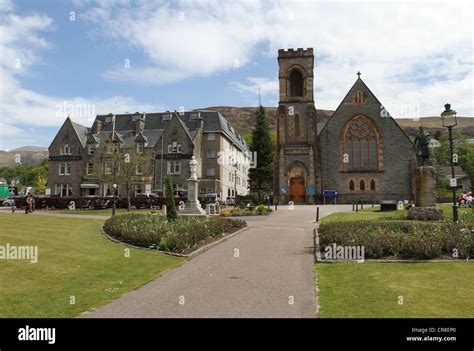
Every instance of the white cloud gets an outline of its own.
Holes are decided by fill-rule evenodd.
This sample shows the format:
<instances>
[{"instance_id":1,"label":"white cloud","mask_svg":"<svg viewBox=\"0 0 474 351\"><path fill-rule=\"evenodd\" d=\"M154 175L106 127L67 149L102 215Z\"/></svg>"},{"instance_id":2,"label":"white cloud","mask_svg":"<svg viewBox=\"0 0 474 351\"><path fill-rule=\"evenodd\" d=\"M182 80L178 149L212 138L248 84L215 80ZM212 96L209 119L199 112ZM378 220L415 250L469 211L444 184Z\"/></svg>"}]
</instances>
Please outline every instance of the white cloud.
<instances>
[{"instance_id":1,"label":"white cloud","mask_svg":"<svg viewBox=\"0 0 474 351\"><path fill-rule=\"evenodd\" d=\"M45 127L53 127L61 125L69 113L74 121L89 126L96 114L105 114L114 110L114 102L117 101L116 112L133 112L153 109L157 106L145 105L140 103L132 97L122 96L108 98L90 97L48 96L24 87L21 82L22 77L29 74L32 67L41 60L40 52L52 46L40 33L54 29L52 20L49 16L35 14L28 16L20 16L10 12L13 8L4 0L0 4L0 53L0 142L4 147L8 143L17 145L31 139L24 139L28 135L34 137L30 132L23 130L22 125Z\"/></svg>"},{"instance_id":2,"label":"white cloud","mask_svg":"<svg viewBox=\"0 0 474 351\"><path fill-rule=\"evenodd\" d=\"M474 114L472 81L473 61L472 3L468 1L448 2L411 1L389 2L328 1L302 2L287 1L249 2L179 1L172 6L161 1L133 3L102 0L98 2L86 1L89 10L84 15L105 37L138 49L147 55L149 62L146 67L134 67L130 69L114 68L103 75L108 79L148 84L163 84L198 76L207 76L232 69L236 59L239 67L245 67L263 55L274 58L279 48L313 47L315 51L315 103L324 108L335 108L354 80L357 70L361 70L364 77L380 98L394 100L403 98L418 104L426 114L432 114L438 110L456 86L460 89L451 101L464 109L464 114ZM232 87L246 93L256 89L256 82L250 78L243 82L231 82ZM277 88L273 85L271 89L277 99ZM277 71L273 77L266 77L267 82L275 79ZM423 95L423 91L432 95Z\"/></svg>"}]
</instances>

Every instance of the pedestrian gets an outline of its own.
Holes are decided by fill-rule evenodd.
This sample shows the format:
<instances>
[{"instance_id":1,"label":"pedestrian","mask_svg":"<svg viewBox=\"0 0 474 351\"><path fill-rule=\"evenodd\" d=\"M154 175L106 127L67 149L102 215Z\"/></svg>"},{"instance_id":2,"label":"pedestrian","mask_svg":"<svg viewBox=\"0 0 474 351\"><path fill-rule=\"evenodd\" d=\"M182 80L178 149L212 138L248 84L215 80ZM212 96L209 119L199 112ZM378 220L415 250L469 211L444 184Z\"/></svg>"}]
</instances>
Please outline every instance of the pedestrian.
<instances>
[{"instance_id":1,"label":"pedestrian","mask_svg":"<svg viewBox=\"0 0 474 351\"><path fill-rule=\"evenodd\" d=\"M31 213L31 211L32 201L30 196L28 196L26 197L25 210L25 214L27 214Z\"/></svg>"}]
</instances>

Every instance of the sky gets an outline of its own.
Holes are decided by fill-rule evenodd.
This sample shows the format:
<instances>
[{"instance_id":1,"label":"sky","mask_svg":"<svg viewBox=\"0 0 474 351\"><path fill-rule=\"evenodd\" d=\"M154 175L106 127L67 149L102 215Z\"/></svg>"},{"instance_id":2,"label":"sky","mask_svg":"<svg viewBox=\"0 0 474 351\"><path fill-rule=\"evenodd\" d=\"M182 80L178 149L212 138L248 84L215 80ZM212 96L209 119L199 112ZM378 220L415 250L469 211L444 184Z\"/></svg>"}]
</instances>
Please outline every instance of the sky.
<instances>
[{"instance_id":1,"label":"sky","mask_svg":"<svg viewBox=\"0 0 474 351\"><path fill-rule=\"evenodd\" d=\"M403 118L439 116L448 101L460 116L474 116L474 30L472 1L343 1L214 1L77 0L0 0L0 149L9 149L26 145L48 146L68 115L76 122L90 127L96 114L191 109L212 106L257 106L259 90L263 106L278 106L278 78L277 50L283 48L313 48L315 54L314 95L316 108L335 110L357 77L357 72L393 116Z\"/></svg>"}]
</instances>

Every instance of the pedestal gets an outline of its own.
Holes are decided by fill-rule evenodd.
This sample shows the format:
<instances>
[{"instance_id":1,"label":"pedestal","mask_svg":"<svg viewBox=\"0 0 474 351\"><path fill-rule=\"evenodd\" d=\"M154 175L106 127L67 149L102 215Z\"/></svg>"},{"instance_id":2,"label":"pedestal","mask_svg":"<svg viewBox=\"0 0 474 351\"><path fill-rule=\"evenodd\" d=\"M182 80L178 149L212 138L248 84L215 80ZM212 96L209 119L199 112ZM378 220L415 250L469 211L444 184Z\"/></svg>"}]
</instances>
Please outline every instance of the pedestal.
<instances>
[{"instance_id":1,"label":"pedestal","mask_svg":"<svg viewBox=\"0 0 474 351\"><path fill-rule=\"evenodd\" d=\"M436 172L435 167L431 166L421 166L414 169L414 189L415 205L418 207L434 207L436 204Z\"/></svg>"},{"instance_id":2,"label":"pedestal","mask_svg":"<svg viewBox=\"0 0 474 351\"><path fill-rule=\"evenodd\" d=\"M179 212L182 214L189 214L202 215L206 215L206 213L201 207L200 203L198 199L198 179L187 178L188 192L187 199L185 209Z\"/></svg>"}]
</instances>

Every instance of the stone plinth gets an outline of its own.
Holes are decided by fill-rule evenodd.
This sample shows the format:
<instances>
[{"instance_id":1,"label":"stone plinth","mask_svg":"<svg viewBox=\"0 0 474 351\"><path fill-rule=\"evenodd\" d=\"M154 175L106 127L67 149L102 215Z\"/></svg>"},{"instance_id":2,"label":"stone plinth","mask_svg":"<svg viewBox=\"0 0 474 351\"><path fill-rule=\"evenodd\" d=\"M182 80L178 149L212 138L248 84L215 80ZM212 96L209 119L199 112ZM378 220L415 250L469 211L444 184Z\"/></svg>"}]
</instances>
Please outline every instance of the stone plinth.
<instances>
[{"instance_id":1,"label":"stone plinth","mask_svg":"<svg viewBox=\"0 0 474 351\"><path fill-rule=\"evenodd\" d=\"M436 203L436 172L435 167L431 166L421 166L414 169L414 189L415 205L418 207L434 207Z\"/></svg>"},{"instance_id":2,"label":"stone plinth","mask_svg":"<svg viewBox=\"0 0 474 351\"><path fill-rule=\"evenodd\" d=\"M180 214L187 214L206 215L205 211L201 207L200 203L198 199L198 180L189 178L188 180L187 178L188 192L186 204L184 210L180 211Z\"/></svg>"},{"instance_id":3,"label":"stone plinth","mask_svg":"<svg viewBox=\"0 0 474 351\"><path fill-rule=\"evenodd\" d=\"M407 218L410 220L441 220L444 218L443 211L442 209L434 207L414 207L409 209Z\"/></svg>"}]
</instances>

